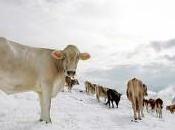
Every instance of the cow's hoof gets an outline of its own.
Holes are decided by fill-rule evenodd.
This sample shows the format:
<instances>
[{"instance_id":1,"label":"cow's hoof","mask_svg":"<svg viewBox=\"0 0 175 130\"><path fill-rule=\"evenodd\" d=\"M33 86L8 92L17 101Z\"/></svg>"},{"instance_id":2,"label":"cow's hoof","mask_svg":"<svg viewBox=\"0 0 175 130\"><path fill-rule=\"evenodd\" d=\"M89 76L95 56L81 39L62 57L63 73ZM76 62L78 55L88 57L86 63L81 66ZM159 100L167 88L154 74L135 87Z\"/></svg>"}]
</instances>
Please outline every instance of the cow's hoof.
<instances>
[{"instance_id":1,"label":"cow's hoof","mask_svg":"<svg viewBox=\"0 0 175 130\"><path fill-rule=\"evenodd\" d=\"M43 119L39 119L39 122L43 122L44 120Z\"/></svg>"},{"instance_id":2,"label":"cow's hoof","mask_svg":"<svg viewBox=\"0 0 175 130\"><path fill-rule=\"evenodd\" d=\"M45 122L47 124L52 123L51 120L52 119L47 120L39 119L39 122Z\"/></svg>"},{"instance_id":3,"label":"cow's hoof","mask_svg":"<svg viewBox=\"0 0 175 130\"><path fill-rule=\"evenodd\" d=\"M143 120L140 118L138 118L138 120Z\"/></svg>"},{"instance_id":4,"label":"cow's hoof","mask_svg":"<svg viewBox=\"0 0 175 130\"><path fill-rule=\"evenodd\" d=\"M51 120L50 121L46 121L46 124L48 124L52 123Z\"/></svg>"}]
</instances>

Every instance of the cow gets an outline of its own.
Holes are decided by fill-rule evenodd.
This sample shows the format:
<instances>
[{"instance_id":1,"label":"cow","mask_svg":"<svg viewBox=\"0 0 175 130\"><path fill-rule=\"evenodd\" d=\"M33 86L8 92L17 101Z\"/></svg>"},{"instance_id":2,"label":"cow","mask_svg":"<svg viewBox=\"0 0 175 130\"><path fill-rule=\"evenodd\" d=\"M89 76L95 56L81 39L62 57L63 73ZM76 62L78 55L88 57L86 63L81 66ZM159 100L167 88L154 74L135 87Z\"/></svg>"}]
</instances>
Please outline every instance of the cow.
<instances>
[{"instance_id":1,"label":"cow","mask_svg":"<svg viewBox=\"0 0 175 130\"><path fill-rule=\"evenodd\" d=\"M68 91L71 92L73 86L75 85L79 85L79 83L77 79L72 78L68 76L66 76L65 79L65 86L69 87L68 88Z\"/></svg>"},{"instance_id":2,"label":"cow","mask_svg":"<svg viewBox=\"0 0 175 130\"><path fill-rule=\"evenodd\" d=\"M114 106L113 102L114 100L118 109L118 105L120 101L120 99L122 94L118 93L116 90L112 89L108 89L107 92L107 97L108 101L107 101L106 105L109 104L109 109L110 107L110 101L112 104L112 108L114 108Z\"/></svg>"},{"instance_id":3,"label":"cow","mask_svg":"<svg viewBox=\"0 0 175 130\"><path fill-rule=\"evenodd\" d=\"M106 102L107 96L107 90L109 89L100 85L96 85L95 90L96 94L96 98L99 103L100 101L100 97L103 97L105 100Z\"/></svg>"},{"instance_id":4,"label":"cow","mask_svg":"<svg viewBox=\"0 0 175 130\"><path fill-rule=\"evenodd\" d=\"M134 78L130 80L129 80L127 84L127 89L126 91L127 97L132 104L132 106L134 114L134 119L137 120L137 119L141 120L141 114L143 118L144 117L143 110L143 102L144 96L147 96L147 87L143 85L142 81L138 79ZM137 115L138 113L138 117Z\"/></svg>"},{"instance_id":5,"label":"cow","mask_svg":"<svg viewBox=\"0 0 175 130\"><path fill-rule=\"evenodd\" d=\"M167 106L166 105L166 110L168 110L172 113L174 113L175 111L175 104Z\"/></svg>"},{"instance_id":6,"label":"cow","mask_svg":"<svg viewBox=\"0 0 175 130\"><path fill-rule=\"evenodd\" d=\"M93 84L88 81L85 81L84 85L85 84L86 93L89 94L95 95L93 94L95 94L95 90L96 84Z\"/></svg>"},{"instance_id":7,"label":"cow","mask_svg":"<svg viewBox=\"0 0 175 130\"><path fill-rule=\"evenodd\" d=\"M155 107L156 113L158 118L162 118L162 115L163 103L162 99L158 98L155 100Z\"/></svg>"},{"instance_id":8,"label":"cow","mask_svg":"<svg viewBox=\"0 0 175 130\"><path fill-rule=\"evenodd\" d=\"M0 89L6 93L11 94L29 91L33 91L37 93L39 97L41 112L39 121L43 121L47 123L51 123L50 112L51 102L51 98L56 96L58 92L64 88L65 80L65 76L67 75L71 77L75 76L77 66L79 59L86 60L90 58L90 55L87 53L80 53L77 47L73 45L69 45L62 50L58 50L42 48L38 48L26 46L16 42L9 40L5 38L0 38Z\"/></svg>"},{"instance_id":9,"label":"cow","mask_svg":"<svg viewBox=\"0 0 175 130\"><path fill-rule=\"evenodd\" d=\"M155 109L155 99L150 98L148 101L148 105L151 109L152 113Z\"/></svg>"}]
</instances>

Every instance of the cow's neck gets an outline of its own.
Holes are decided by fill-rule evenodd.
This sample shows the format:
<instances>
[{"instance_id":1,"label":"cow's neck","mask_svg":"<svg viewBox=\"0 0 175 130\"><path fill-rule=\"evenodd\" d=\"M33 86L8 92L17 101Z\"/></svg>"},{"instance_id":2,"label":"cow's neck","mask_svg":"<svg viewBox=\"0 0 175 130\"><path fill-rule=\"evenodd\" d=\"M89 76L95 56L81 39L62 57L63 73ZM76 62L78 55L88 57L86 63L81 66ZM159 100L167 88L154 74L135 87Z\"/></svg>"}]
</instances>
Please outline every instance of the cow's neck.
<instances>
[{"instance_id":1,"label":"cow's neck","mask_svg":"<svg viewBox=\"0 0 175 130\"><path fill-rule=\"evenodd\" d=\"M55 62L56 68L59 74L60 73L64 73L64 68L63 61L61 60L56 60L55 58Z\"/></svg>"}]
</instances>

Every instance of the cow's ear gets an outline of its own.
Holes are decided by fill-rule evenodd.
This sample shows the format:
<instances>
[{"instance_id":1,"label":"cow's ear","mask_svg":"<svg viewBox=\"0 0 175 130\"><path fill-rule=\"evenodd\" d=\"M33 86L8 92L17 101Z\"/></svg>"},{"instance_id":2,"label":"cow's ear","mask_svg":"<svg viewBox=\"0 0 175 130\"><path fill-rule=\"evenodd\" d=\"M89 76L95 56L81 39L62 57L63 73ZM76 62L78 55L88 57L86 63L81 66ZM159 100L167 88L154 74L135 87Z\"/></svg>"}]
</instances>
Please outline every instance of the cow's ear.
<instances>
[{"instance_id":1,"label":"cow's ear","mask_svg":"<svg viewBox=\"0 0 175 130\"><path fill-rule=\"evenodd\" d=\"M64 55L62 51L60 50L56 50L51 53L51 54L53 58L57 59L57 60L65 58L64 57Z\"/></svg>"},{"instance_id":2,"label":"cow's ear","mask_svg":"<svg viewBox=\"0 0 175 130\"><path fill-rule=\"evenodd\" d=\"M90 54L86 53L80 53L80 59L83 60L88 60L90 58Z\"/></svg>"}]
</instances>

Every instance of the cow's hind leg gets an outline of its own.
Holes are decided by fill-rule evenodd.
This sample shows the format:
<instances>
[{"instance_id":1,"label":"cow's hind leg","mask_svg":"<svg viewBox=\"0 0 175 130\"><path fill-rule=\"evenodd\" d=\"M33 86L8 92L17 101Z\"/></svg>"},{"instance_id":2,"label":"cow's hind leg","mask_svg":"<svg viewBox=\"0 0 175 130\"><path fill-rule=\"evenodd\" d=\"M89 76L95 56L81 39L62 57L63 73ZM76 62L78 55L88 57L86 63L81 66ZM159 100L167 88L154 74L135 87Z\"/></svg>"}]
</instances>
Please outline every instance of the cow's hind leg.
<instances>
[{"instance_id":1,"label":"cow's hind leg","mask_svg":"<svg viewBox=\"0 0 175 130\"><path fill-rule=\"evenodd\" d=\"M115 100L115 102L118 109L118 107L119 101Z\"/></svg>"},{"instance_id":2,"label":"cow's hind leg","mask_svg":"<svg viewBox=\"0 0 175 130\"><path fill-rule=\"evenodd\" d=\"M112 104L112 108L114 108L113 100L111 100Z\"/></svg>"},{"instance_id":3,"label":"cow's hind leg","mask_svg":"<svg viewBox=\"0 0 175 130\"><path fill-rule=\"evenodd\" d=\"M106 105L109 104L109 109L110 107L110 101L109 98L106 104Z\"/></svg>"},{"instance_id":4,"label":"cow's hind leg","mask_svg":"<svg viewBox=\"0 0 175 130\"><path fill-rule=\"evenodd\" d=\"M136 107L134 103L132 103L132 106L134 114L134 119L137 120L136 109Z\"/></svg>"},{"instance_id":5,"label":"cow's hind leg","mask_svg":"<svg viewBox=\"0 0 175 130\"><path fill-rule=\"evenodd\" d=\"M141 101L140 106L141 116L144 117L143 109L144 109L142 104L143 104Z\"/></svg>"}]
</instances>

